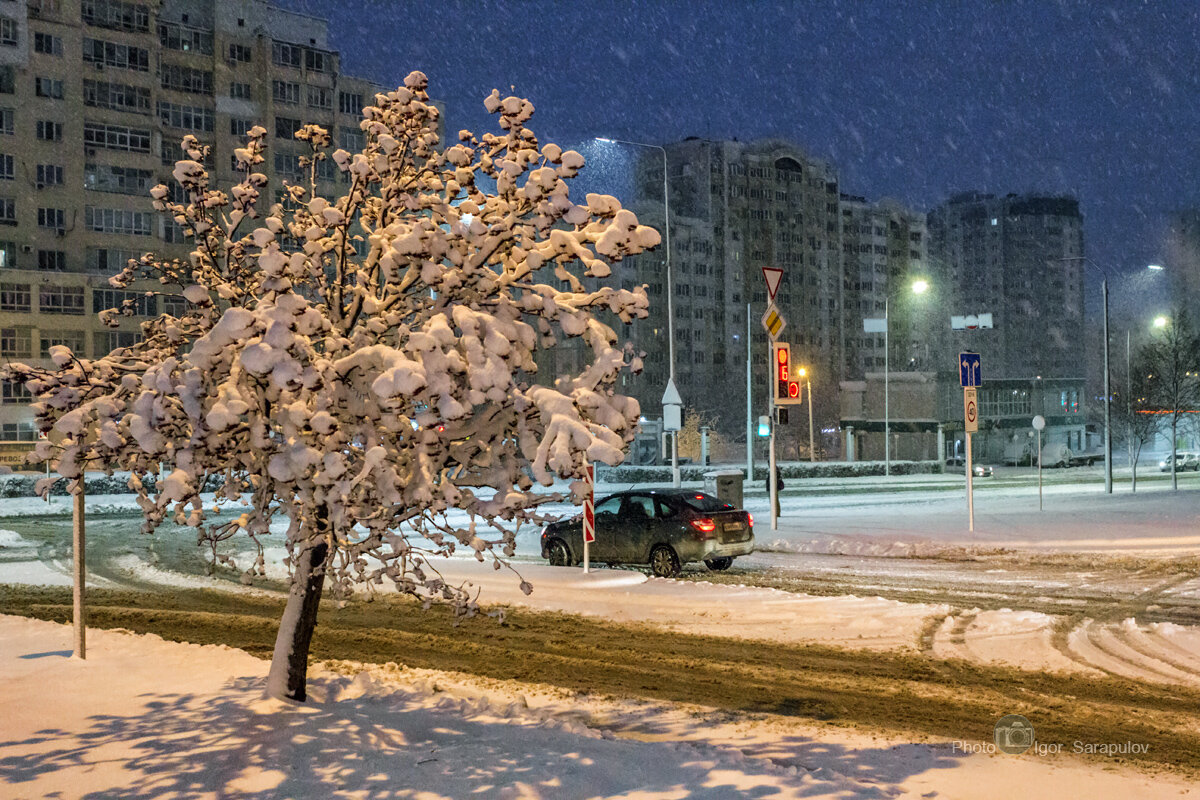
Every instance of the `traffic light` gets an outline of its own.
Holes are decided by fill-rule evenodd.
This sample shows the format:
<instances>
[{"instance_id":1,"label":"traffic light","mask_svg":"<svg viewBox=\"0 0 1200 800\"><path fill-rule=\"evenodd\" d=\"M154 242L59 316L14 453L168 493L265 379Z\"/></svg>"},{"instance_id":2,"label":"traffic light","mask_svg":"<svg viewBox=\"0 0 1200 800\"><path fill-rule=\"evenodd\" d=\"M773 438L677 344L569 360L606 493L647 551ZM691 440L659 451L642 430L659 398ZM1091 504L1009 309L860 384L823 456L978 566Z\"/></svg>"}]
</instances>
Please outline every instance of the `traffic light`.
<instances>
[{"instance_id":1,"label":"traffic light","mask_svg":"<svg viewBox=\"0 0 1200 800\"><path fill-rule=\"evenodd\" d=\"M773 398L776 405L798 404L802 402L801 381L793 380L790 367L790 346L786 343L777 342L772 344L773 350Z\"/></svg>"},{"instance_id":2,"label":"traffic light","mask_svg":"<svg viewBox=\"0 0 1200 800\"><path fill-rule=\"evenodd\" d=\"M770 418L767 416L760 416L758 420L758 427L757 432L759 437L768 437L770 434Z\"/></svg>"}]
</instances>

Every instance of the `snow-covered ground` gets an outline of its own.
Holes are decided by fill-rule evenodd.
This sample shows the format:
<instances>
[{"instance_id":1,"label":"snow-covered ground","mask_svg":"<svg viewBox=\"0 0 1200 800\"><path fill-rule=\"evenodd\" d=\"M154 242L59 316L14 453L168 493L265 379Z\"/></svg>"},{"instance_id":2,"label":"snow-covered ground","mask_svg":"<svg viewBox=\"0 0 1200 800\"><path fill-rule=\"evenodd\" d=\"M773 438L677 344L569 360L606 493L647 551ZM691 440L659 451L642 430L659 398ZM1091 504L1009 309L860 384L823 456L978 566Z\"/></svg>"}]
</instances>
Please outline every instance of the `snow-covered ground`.
<instances>
[{"instance_id":1,"label":"snow-covered ground","mask_svg":"<svg viewBox=\"0 0 1200 800\"><path fill-rule=\"evenodd\" d=\"M71 628L41 621L0 616L0 794L9 797L231 798L626 798L642 800L726 800L737 797L803 798L961 798L965 800L1008 800L1012 797L1113 799L1198 797L1200 788L1183 780L1050 756L969 753L949 742L922 742L809 725L781 716L727 719L709 709L633 701L613 702L542 686L389 666L315 669L310 680L311 703L299 708L263 698L267 663L230 648L179 644L117 631L92 631L87 661L70 658Z\"/></svg>"},{"instance_id":2,"label":"snow-covered ground","mask_svg":"<svg viewBox=\"0 0 1200 800\"><path fill-rule=\"evenodd\" d=\"M0 618L0 708L7 723L0 737L0 779L13 796L152 796L559 797L720 798L736 796L807 797L1011 797L1016 786L1021 797L1181 797L1197 790L1180 782L1057 758L964 754L946 742L903 741L804 725L782 718L696 725L698 710L632 703L609 705L538 686L486 682L461 676L373 667L370 679L323 672L314 681L316 702L305 708L286 708L260 697L266 665L237 651L180 645L114 632L93 632L88 662L68 659L70 629L45 623ZM449 581L473 583L484 604L522 605L696 633L879 649L918 649L931 655L1035 669L1111 674L1148 681L1200 686L1200 630L1167 623L1083 621L1059 636L1060 617L1031 611L965 609L868 597L817 597L753 587L660 580L627 570L552 568L536 561L536 531L518 537L518 568L535 590L526 598L513 574L457 557L440 566ZM905 492L871 491L824 493L816 485L788 494L778 532L769 530L765 497L754 486L745 503L756 516L758 542L781 552L858 552L899 555L966 547L1178 555L1200 540L1196 494L1155 487L1107 496L1096 486L1051 486L1042 512L1028 486L987 486L976 495L976 532L967 532L962 495L917 484ZM68 511L63 500L4 499L0 513L26 532L0 530L0 582L68 584L68 561L43 556L52 544L29 530L29 516ZM111 566L150 583L214 586L208 577L185 575L132 551L115 554ZM89 508L113 511L133 505L131 496L89 497ZM118 514L105 524L136 537L136 521Z\"/></svg>"}]
</instances>

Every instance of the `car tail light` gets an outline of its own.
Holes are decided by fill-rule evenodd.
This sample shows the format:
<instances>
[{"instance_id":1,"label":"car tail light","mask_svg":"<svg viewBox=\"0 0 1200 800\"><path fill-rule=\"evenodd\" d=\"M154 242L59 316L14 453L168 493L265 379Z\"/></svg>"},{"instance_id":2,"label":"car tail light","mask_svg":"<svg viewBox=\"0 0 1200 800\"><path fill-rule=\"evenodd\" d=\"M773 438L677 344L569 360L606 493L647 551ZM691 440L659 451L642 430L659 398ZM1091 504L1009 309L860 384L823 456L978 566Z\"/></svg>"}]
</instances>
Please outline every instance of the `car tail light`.
<instances>
[{"instance_id":1,"label":"car tail light","mask_svg":"<svg viewBox=\"0 0 1200 800\"><path fill-rule=\"evenodd\" d=\"M753 528L754 522L752 514L747 513L747 515L748 523L749 527Z\"/></svg>"},{"instance_id":2,"label":"car tail light","mask_svg":"<svg viewBox=\"0 0 1200 800\"><path fill-rule=\"evenodd\" d=\"M693 529L701 535L698 538L704 539L711 538L716 529L716 522L711 518L698 518L690 520L689 523Z\"/></svg>"}]
</instances>

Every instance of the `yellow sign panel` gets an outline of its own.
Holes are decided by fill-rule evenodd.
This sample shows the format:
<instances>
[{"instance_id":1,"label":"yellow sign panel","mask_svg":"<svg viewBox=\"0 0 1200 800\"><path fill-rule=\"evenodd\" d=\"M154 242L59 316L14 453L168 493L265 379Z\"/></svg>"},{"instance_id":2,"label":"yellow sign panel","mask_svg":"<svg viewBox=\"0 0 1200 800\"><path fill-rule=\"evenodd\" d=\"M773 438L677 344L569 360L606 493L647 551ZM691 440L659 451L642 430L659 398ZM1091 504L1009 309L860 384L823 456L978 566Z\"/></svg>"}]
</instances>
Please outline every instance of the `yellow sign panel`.
<instances>
[{"instance_id":1,"label":"yellow sign panel","mask_svg":"<svg viewBox=\"0 0 1200 800\"><path fill-rule=\"evenodd\" d=\"M777 308L773 305L769 305L762 318L762 324L772 341L776 339L786 326L786 322Z\"/></svg>"}]
</instances>

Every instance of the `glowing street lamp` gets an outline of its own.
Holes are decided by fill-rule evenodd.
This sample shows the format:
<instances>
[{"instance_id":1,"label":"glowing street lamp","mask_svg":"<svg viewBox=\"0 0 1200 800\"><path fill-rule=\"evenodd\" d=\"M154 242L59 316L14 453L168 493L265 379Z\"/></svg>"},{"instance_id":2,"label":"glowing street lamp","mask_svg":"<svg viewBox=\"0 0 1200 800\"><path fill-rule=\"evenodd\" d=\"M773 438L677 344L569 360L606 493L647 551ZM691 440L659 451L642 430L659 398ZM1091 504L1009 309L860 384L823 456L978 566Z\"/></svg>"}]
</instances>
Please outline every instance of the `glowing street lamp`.
<instances>
[{"instance_id":1,"label":"glowing street lamp","mask_svg":"<svg viewBox=\"0 0 1200 800\"><path fill-rule=\"evenodd\" d=\"M905 290L901 289L885 296L884 332L885 336L885 450L885 476L890 476L890 426L889 359L890 355L889 336L889 305L891 297L900 295ZM915 279L907 288L915 295L921 295L928 291L930 284L925 279Z\"/></svg>"}]
</instances>

